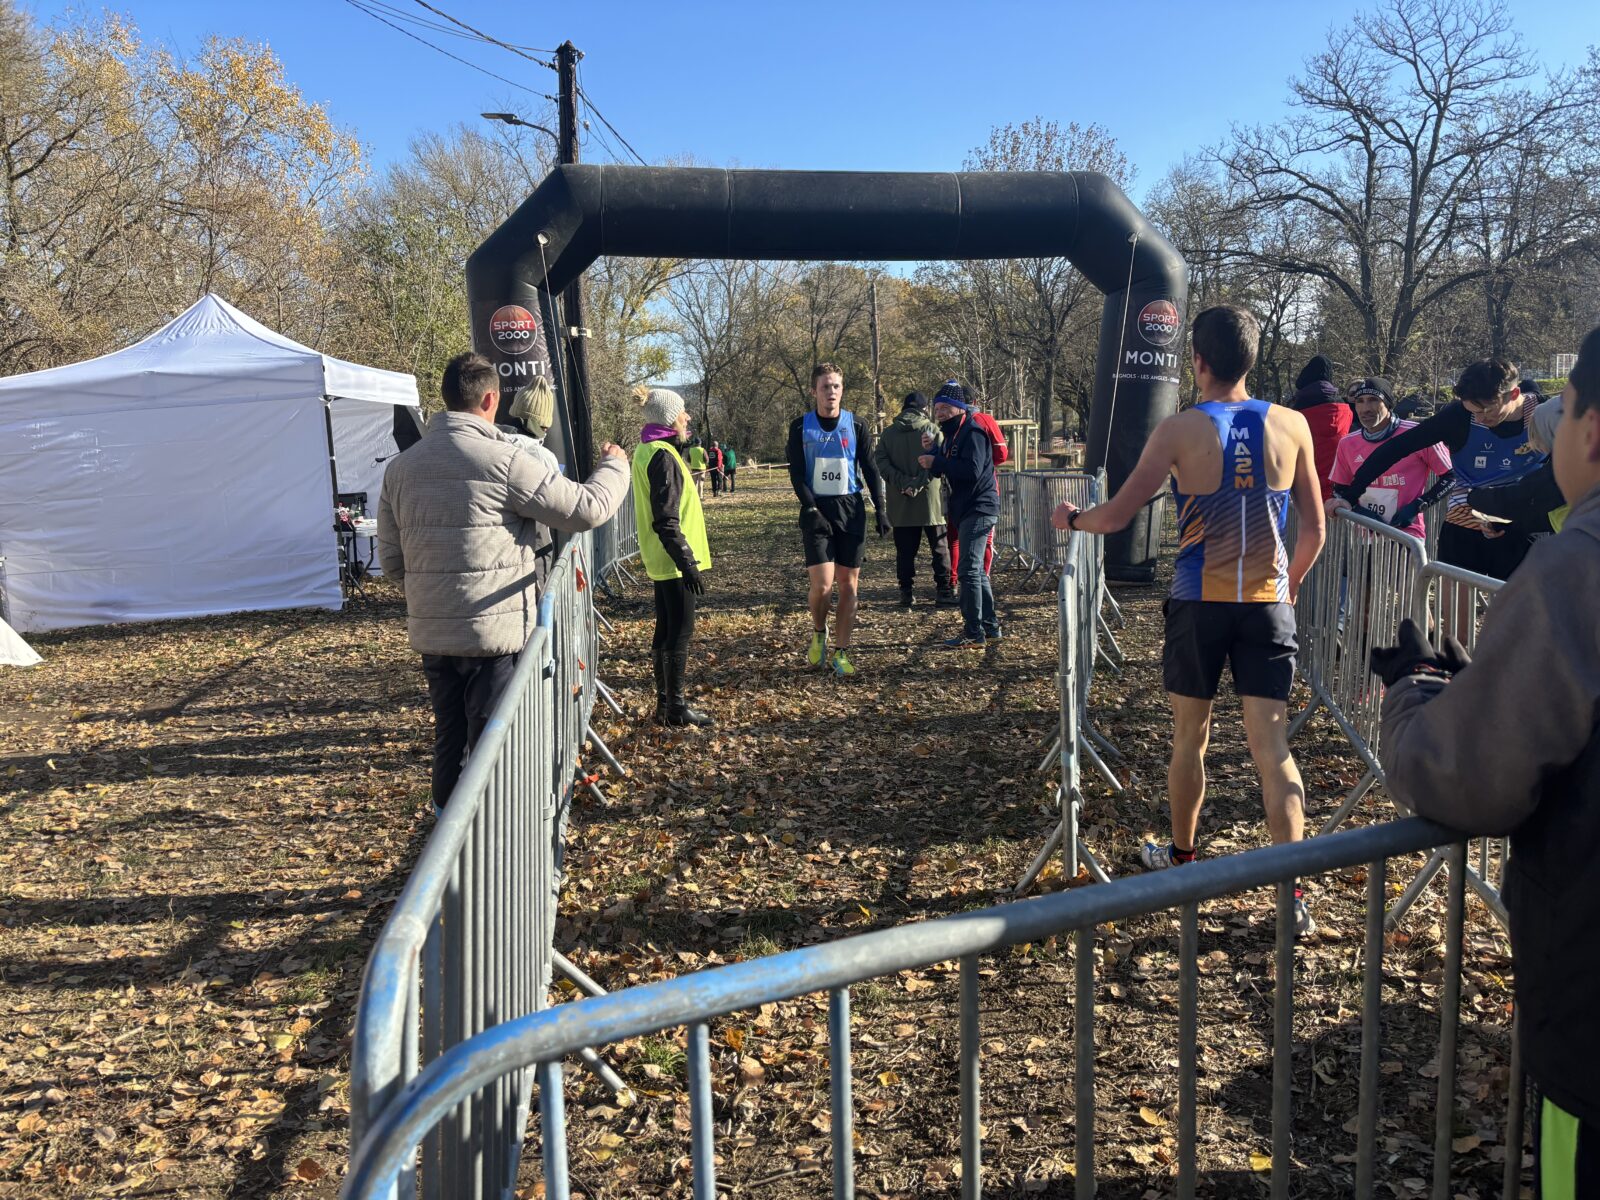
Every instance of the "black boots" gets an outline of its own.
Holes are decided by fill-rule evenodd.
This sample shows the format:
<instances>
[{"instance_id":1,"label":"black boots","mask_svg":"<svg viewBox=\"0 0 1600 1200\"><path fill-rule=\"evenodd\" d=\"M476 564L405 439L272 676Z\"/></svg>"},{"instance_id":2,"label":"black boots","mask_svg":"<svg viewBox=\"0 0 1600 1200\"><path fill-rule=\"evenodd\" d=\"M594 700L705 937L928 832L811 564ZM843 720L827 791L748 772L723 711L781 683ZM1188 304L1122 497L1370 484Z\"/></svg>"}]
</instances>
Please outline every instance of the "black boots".
<instances>
[{"instance_id":1,"label":"black boots","mask_svg":"<svg viewBox=\"0 0 1600 1200\"><path fill-rule=\"evenodd\" d=\"M669 726L709 727L714 724L712 716L691 706L685 698L683 689L688 657L687 652L654 651L654 669L657 699L656 723Z\"/></svg>"},{"instance_id":2,"label":"black boots","mask_svg":"<svg viewBox=\"0 0 1600 1200\"><path fill-rule=\"evenodd\" d=\"M902 587L900 591L900 597L898 606L903 609L911 609L914 605L914 598L913 589L909 587Z\"/></svg>"},{"instance_id":3,"label":"black boots","mask_svg":"<svg viewBox=\"0 0 1600 1200\"><path fill-rule=\"evenodd\" d=\"M959 599L953 588L947 584L943 584L937 587L936 604L937 608L954 608L959 607Z\"/></svg>"}]
</instances>

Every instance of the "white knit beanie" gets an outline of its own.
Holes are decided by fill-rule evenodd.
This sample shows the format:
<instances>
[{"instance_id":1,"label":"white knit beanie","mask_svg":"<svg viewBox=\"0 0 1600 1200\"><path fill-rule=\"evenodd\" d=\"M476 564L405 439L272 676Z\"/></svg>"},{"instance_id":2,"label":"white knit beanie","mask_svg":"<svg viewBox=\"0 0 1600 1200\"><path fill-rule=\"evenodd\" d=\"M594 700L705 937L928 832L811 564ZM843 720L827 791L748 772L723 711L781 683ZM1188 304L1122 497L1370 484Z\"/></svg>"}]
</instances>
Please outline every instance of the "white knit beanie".
<instances>
[{"instance_id":1,"label":"white knit beanie","mask_svg":"<svg viewBox=\"0 0 1600 1200\"><path fill-rule=\"evenodd\" d=\"M645 425L673 426L679 416L685 409L685 401L675 392L667 389L651 388L646 393L641 405L641 419Z\"/></svg>"}]
</instances>

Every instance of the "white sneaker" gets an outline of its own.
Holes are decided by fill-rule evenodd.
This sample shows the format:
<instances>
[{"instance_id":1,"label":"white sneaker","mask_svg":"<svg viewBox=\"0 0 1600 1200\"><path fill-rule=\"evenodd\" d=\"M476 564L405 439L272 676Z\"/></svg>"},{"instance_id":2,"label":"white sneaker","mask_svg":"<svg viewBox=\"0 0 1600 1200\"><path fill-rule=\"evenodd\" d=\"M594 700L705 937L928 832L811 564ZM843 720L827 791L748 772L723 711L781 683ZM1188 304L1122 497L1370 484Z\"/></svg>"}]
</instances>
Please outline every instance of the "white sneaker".
<instances>
[{"instance_id":1,"label":"white sneaker","mask_svg":"<svg viewBox=\"0 0 1600 1200\"><path fill-rule=\"evenodd\" d=\"M1179 865L1172 857L1173 844L1158 845L1151 842L1145 842L1141 850L1140 859L1144 869L1151 871L1164 869Z\"/></svg>"},{"instance_id":2,"label":"white sneaker","mask_svg":"<svg viewBox=\"0 0 1600 1200\"><path fill-rule=\"evenodd\" d=\"M1315 934L1317 927L1315 922L1303 897L1295 897L1294 905L1295 935L1297 939L1303 940Z\"/></svg>"}]
</instances>

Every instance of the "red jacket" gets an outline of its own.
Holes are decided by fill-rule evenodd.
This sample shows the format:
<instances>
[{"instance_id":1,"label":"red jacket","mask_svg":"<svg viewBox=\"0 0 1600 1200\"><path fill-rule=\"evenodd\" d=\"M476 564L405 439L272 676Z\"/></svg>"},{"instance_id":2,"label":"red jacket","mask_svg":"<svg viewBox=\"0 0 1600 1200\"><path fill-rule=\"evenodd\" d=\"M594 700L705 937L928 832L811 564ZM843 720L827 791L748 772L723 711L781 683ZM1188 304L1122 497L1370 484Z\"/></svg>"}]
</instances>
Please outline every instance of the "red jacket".
<instances>
[{"instance_id":1,"label":"red jacket","mask_svg":"<svg viewBox=\"0 0 1600 1200\"><path fill-rule=\"evenodd\" d=\"M1354 412L1331 383L1318 382L1310 384L1296 392L1291 404L1307 420L1313 440L1315 469L1324 502L1332 496L1331 472L1335 462L1338 444L1351 431Z\"/></svg>"},{"instance_id":2,"label":"red jacket","mask_svg":"<svg viewBox=\"0 0 1600 1200\"><path fill-rule=\"evenodd\" d=\"M1009 448L1003 433L994 418L987 413L974 411L973 417L978 426L986 433L990 440L992 449L993 465L997 467L1007 462L1009 457Z\"/></svg>"}]
</instances>

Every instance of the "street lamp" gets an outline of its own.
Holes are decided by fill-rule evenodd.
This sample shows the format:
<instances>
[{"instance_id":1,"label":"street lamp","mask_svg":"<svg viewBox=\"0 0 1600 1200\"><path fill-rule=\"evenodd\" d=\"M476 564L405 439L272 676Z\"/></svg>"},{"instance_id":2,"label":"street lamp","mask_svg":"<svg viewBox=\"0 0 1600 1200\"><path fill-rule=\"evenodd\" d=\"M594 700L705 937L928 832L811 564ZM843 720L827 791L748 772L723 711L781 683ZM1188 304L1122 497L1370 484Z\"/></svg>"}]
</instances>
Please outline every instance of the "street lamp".
<instances>
[{"instance_id":1,"label":"street lamp","mask_svg":"<svg viewBox=\"0 0 1600 1200\"><path fill-rule=\"evenodd\" d=\"M503 123L512 126L518 126L537 130L546 134L559 143L559 138L554 132L541 125L525 121L513 113L495 112L486 112L480 114L483 118Z\"/></svg>"}]
</instances>

